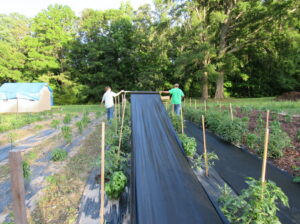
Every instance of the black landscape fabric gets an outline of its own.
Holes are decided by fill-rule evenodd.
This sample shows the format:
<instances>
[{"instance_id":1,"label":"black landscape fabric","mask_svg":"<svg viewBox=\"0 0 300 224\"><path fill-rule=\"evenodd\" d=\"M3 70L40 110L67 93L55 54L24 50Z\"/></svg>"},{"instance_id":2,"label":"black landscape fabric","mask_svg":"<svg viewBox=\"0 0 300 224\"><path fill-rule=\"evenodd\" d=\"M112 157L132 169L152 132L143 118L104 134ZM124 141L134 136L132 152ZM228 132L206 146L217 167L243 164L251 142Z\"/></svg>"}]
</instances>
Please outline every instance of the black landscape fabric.
<instances>
[{"instance_id":1,"label":"black landscape fabric","mask_svg":"<svg viewBox=\"0 0 300 224\"><path fill-rule=\"evenodd\" d=\"M206 134L208 151L216 153L220 159L215 162L215 168L219 174L233 189L236 193L240 194L242 189L247 188L247 184L245 183L246 177L253 177L259 180L261 173L261 159L249 153L222 140L218 137L211 133L207 132ZM283 191L289 199L290 208L285 207L279 204L280 210L277 214L283 224L300 224L300 184L292 182L292 178L275 167L268 164L267 169L267 179L276 183ZM198 152L203 153L203 141L202 130L194 124L190 122L186 122L186 134L196 138L198 147Z\"/></svg>"},{"instance_id":2,"label":"black landscape fabric","mask_svg":"<svg viewBox=\"0 0 300 224\"><path fill-rule=\"evenodd\" d=\"M133 156L132 161L133 165L132 202L131 215L132 223L139 224L214 224L223 223L208 197L202 186L194 174L183 153L183 149L160 98L159 94L132 94L131 99L132 139Z\"/></svg>"}]
</instances>

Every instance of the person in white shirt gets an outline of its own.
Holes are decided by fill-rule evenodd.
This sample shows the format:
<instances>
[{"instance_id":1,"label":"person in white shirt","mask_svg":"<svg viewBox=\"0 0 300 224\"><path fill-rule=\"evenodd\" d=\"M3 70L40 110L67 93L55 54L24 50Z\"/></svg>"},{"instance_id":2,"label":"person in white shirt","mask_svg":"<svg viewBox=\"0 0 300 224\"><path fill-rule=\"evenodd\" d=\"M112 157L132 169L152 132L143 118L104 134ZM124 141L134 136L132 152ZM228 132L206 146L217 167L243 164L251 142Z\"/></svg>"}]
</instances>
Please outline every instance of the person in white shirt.
<instances>
[{"instance_id":1,"label":"person in white shirt","mask_svg":"<svg viewBox=\"0 0 300 224\"><path fill-rule=\"evenodd\" d=\"M107 113L107 119L111 125L111 120L113 119L114 111L114 97L115 97L121 94L125 90L119 91L121 92L116 93L112 91L110 86L106 86L108 87L105 87L105 91L106 91L102 98L102 99L101 103L105 102L105 106Z\"/></svg>"}]
</instances>

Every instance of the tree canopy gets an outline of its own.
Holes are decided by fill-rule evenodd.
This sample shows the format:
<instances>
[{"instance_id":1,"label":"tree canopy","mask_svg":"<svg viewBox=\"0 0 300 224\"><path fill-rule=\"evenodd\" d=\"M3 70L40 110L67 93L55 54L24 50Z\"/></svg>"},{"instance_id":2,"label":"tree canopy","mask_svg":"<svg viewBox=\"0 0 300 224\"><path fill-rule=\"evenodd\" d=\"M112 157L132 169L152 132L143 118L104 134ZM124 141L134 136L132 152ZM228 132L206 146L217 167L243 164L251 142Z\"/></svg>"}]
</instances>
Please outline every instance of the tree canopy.
<instances>
[{"instance_id":1,"label":"tree canopy","mask_svg":"<svg viewBox=\"0 0 300 224\"><path fill-rule=\"evenodd\" d=\"M51 5L31 19L16 13L5 15L0 13L0 84L6 82L48 82L54 90L56 103L63 104L98 102L102 96L104 86L109 85L114 89L139 90L161 90L171 88L174 82L179 83L187 96L206 98L210 97L221 98L228 96L243 97L272 96L293 90L300 91L300 2L292 0L270 0L266 1L256 0L250 1L242 0L154 0L155 9L148 5L144 5L135 10L129 3L122 3L119 9L101 10L85 9L78 18L69 6Z\"/></svg>"}]
</instances>

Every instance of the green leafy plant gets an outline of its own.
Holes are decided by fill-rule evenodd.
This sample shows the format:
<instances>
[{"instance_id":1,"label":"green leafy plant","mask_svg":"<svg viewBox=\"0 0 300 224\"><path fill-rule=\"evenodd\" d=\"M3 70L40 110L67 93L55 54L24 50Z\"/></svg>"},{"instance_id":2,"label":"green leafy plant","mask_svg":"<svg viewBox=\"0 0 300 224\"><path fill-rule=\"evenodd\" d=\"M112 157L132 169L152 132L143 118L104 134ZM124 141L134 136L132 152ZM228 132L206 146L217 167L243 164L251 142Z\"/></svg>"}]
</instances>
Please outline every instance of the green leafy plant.
<instances>
[{"instance_id":1,"label":"green leafy plant","mask_svg":"<svg viewBox=\"0 0 300 224\"><path fill-rule=\"evenodd\" d=\"M23 171L23 176L25 180L29 180L29 179L31 175L30 165L27 161L23 161L22 163Z\"/></svg>"},{"instance_id":2,"label":"green leafy plant","mask_svg":"<svg viewBox=\"0 0 300 224\"><path fill-rule=\"evenodd\" d=\"M72 135L71 128L68 126L64 126L61 128L62 134L62 135L67 142L67 143L71 143L72 141Z\"/></svg>"},{"instance_id":3,"label":"green leafy plant","mask_svg":"<svg viewBox=\"0 0 300 224\"><path fill-rule=\"evenodd\" d=\"M52 120L50 125L51 127L52 128L57 129L59 127L60 123L60 121L58 120Z\"/></svg>"},{"instance_id":4,"label":"green leafy plant","mask_svg":"<svg viewBox=\"0 0 300 224\"><path fill-rule=\"evenodd\" d=\"M180 134L179 137L181 141L185 152L187 156L192 157L195 155L197 147L197 144L195 138L191 137L188 137L188 136L184 134Z\"/></svg>"},{"instance_id":5,"label":"green leafy plant","mask_svg":"<svg viewBox=\"0 0 300 224\"><path fill-rule=\"evenodd\" d=\"M63 149L57 148L55 149L51 152L51 160L56 161L62 161L66 159L68 155L68 152Z\"/></svg>"},{"instance_id":6,"label":"green leafy plant","mask_svg":"<svg viewBox=\"0 0 300 224\"><path fill-rule=\"evenodd\" d=\"M285 122L287 123L291 123L292 121L292 116L288 114L285 116Z\"/></svg>"},{"instance_id":7,"label":"green leafy plant","mask_svg":"<svg viewBox=\"0 0 300 224\"><path fill-rule=\"evenodd\" d=\"M70 114L66 114L63 120L64 125L65 124L69 124L70 123L72 119L72 115Z\"/></svg>"},{"instance_id":8,"label":"green leafy plant","mask_svg":"<svg viewBox=\"0 0 300 224\"><path fill-rule=\"evenodd\" d=\"M169 112L169 116L173 125L174 129L179 133L181 132L181 120L180 116L178 116L171 112L170 114Z\"/></svg>"},{"instance_id":9,"label":"green leafy plant","mask_svg":"<svg viewBox=\"0 0 300 224\"><path fill-rule=\"evenodd\" d=\"M109 198L114 199L118 199L124 190L127 184L127 178L123 172L121 171L117 171L112 174L112 178L110 180L106 185L105 183L105 191Z\"/></svg>"},{"instance_id":10,"label":"green leafy plant","mask_svg":"<svg viewBox=\"0 0 300 224\"><path fill-rule=\"evenodd\" d=\"M195 154L194 158L192 160L192 168L195 169L200 170L205 168L205 165L204 154L199 155ZM209 168L213 166L214 166L214 164L215 160L219 160L218 156L214 152L210 152L208 153L207 154L208 166Z\"/></svg>"},{"instance_id":11,"label":"green leafy plant","mask_svg":"<svg viewBox=\"0 0 300 224\"><path fill-rule=\"evenodd\" d=\"M230 223L235 224L241 224L260 223L260 224L281 223L275 213L280 209L277 206L277 202L281 201L283 205L288 207L288 198L282 191L275 183L270 181L266 182L263 188L261 182L252 178L247 178L249 179L245 182L249 185L247 189L242 190L241 194L238 196L233 196L230 189L227 187L223 188L221 197L219 198L219 202L221 209L224 214L228 219Z\"/></svg>"},{"instance_id":12,"label":"green leafy plant","mask_svg":"<svg viewBox=\"0 0 300 224\"><path fill-rule=\"evenodd\" d=\"M299 142L300 140L300 129L298 129L296 134L296 138Z\"/></svg>"},{"instance_id":13,"label":"green leafy plant","mask_svg":"<svg viewBox=\"0 0 300 224\"><path fill-rule=\"evenodd\" d=\"M254 148L258 147L259 142L259 138L256 134L250 133L249 132L246 136L246 145L251 149L256 149Z\"/></svg>"}]
</instances>

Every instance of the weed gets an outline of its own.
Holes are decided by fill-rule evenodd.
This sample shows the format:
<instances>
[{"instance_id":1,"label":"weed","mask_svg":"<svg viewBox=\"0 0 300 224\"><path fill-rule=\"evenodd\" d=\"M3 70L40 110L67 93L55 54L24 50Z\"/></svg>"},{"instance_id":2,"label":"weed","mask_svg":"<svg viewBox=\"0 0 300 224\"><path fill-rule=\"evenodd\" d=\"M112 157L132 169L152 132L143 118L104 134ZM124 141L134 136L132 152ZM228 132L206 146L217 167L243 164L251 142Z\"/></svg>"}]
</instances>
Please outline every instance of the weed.
<instances>
[{"instance_id":1,"label":"weed","mask_svg":"<svg viewBox=\"0 0 300 224\"><path fill-rule=\"evenodd\" d=\"M68 155L68 152L63 149L57 148L58 149L54 149L51 154L51 160L56 161L62 161L66 159Z\"/></svg>"},{"instance_id":2,"label":"weed","mask_svg":"<svg viewBox=\"0 0 300 224\"><path fill-rule=\"evenodd\" d=\"M77 123L76 121L76 125L80 134L82 134L84 126L83 128L83 122L82 121L78 121Z\"/></svg>"},{"instance_id":3,"label":"weed","mask_svg":"<svg viewBox=\"0 0 300 224\"><path fill-rule=\"evenodd\" d=\"M23 161L22 165L23 169L23 176L25 180L29 180L29 179L31 175L30 165L27 161Z\"/></svg>"}]
</instances>

